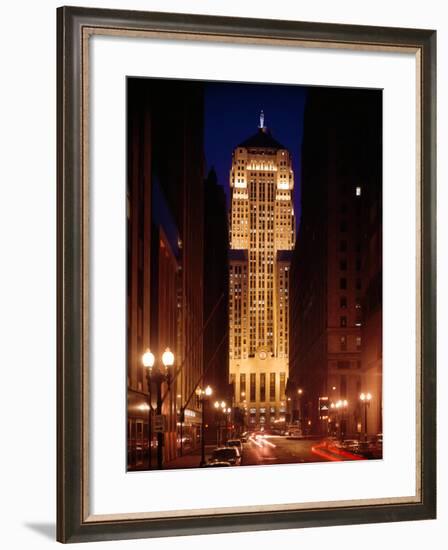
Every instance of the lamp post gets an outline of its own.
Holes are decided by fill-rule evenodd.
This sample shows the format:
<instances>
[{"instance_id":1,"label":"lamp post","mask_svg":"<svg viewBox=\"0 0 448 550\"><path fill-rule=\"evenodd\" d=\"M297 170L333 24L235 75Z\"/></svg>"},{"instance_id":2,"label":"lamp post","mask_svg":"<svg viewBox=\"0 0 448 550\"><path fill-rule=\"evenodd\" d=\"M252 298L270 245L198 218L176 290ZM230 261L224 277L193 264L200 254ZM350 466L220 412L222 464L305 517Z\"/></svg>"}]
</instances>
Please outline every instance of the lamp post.
<instances>
[{"instance_id":1,"label":"lamp post","mask_svg":"<svg viewBox=\"0 0 448 550\"><path fill-rule=\"evenodd\" d=\"M152 409L151 402L151 389L152 383L156 383L156 395L157 399L156 408L156 413L159 417L162 413L162 383L165 382L170 386L171 376L170 367L174 366L174 355L168 347L167 347L162 355L162 359L163 369L158 363L156 364L154 355L148 347L142 357L143 364L146 369L146 373L148 389L150 410L149 413L149 464L151 468L151 438L152 440L151 413ZM157 430L157 465L158 469L162 469L163 465L163 441L164 435L163 431Z\"/></svg>"},{"instance_id":2,"label":"lamp post","mask_svg":"<svg viewBox=\"0 0 448 550\"><path fill-rule=\"evenodd\" d=\"M232 429L231 426L231 415L232 411L231 407L228 407L225 412L227 413L226 422L226 439L229 439L229 426L230 424L230 429ZM232 438L233 436L233 431L231 436Z\"/></svg>"},{"instance_id":3,"label":"lamp post","mask_svg":"<svg viewBox=\"0 0 448 550\"><path fill-rule=\"evenodd\" d=\"M221 438L222 437L221 430L221 417L224 417L224 411L226 407L226 403L223 401L221 402L217 401L213 404L217 412L218 418L217 439L217 446L220 446Z\"/></svg>"},{"instance_id":4,"label":"lamp post","mask_svg":"<svg viewBox=\"0 0 448 550\"><path fill-rule=\"evenodd\" d=\"M301 398L303 393L303 389L298 387L297 392L298 412L298 416L297 420L298 422L298 426L302 434L302 436L304 432L302 424L302 402Z\"/></svg>"},{"instance_id":5,"label":"lamp post","mask_svg":"<svg viewBox=\"0 0 448 550\"><path fill-rule=\"evenodd\" d=\"M200 465L201 467L205 465L205 401L211 396L213 392L212 388L208 385L205 389L199 387L197 390L197 396L201 403L202 418L201 431L201 460Z\"/></svg>"},{"instance_id":6,"label":"lamp post","mask_svg":"<svg viewBox=\"0 0 448 550\"><path fill-rule=\"evenodd\" d=\"M340 440L343 441L345 434L345 425L343 431L343 424L345 424L345 413L348 407L348 401L344 399L345 400L340 400L335 404L335 408L339 411L341 411L340 416L339 425L340 423Z\"/></svg>"},{"instance_id":7,"label":"lamp post","mask_svg":"<svg viewBox=\"0 0 448 550\"><path fill-rule=\"evenodd\" d=\"M367 441L367 436L368 432L367 429L367 410L370 405L370 402L372 398L372 396L369 392L367 393L361 393L359 397L361 401L364 405L364 440Z\"/></svg>"}]
</instances>

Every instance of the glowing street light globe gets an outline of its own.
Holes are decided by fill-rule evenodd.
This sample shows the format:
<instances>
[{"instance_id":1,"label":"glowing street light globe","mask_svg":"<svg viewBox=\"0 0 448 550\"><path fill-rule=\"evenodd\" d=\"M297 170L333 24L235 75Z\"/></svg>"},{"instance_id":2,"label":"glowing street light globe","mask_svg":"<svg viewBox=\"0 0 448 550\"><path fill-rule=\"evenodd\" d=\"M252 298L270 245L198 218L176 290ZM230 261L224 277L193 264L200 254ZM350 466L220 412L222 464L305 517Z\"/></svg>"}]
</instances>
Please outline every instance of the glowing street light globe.
<instances>
[{"instance_id":1,"label":"glowing street light globe","mask_svg":"<svg viewBox=\"0 0 448 550\"><path fill-rule=\"evenodd\" d=\"M155 360L155 358L152 352L148 348L142 356L142 362L144 366L151 369L153 367Z\"/></svg>"},{"instance_id":2,"label":"glowing street light globe","mask_svg":"<svg viewBox=\"0 0 448 550\"><path fill-rule=\"evenodd\" d=\"M204 392L206 396L211 396L213 392L212 388L209 386L206 387Z\"/></svg>"},{"instance_id":3,"label":"glowing street light globe","mask_svg":"<svg viewBox=\"0 0 448 550\"><path fill-rule=\"evenodd\" d=\"M174 363L174 355L171 351L169 347L167 347L164 352L162 356L162 361L165 367L169 367L173 365Z\"/></svg>"}]
</instances>

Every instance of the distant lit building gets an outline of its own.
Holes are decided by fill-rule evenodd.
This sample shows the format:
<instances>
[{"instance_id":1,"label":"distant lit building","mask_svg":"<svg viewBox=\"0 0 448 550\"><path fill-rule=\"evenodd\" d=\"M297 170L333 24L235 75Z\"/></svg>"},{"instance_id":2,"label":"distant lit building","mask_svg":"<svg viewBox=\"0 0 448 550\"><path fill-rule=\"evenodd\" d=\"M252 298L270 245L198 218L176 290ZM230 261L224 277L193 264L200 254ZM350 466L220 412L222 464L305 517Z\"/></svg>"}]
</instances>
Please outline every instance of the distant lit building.
<instances>
[{"instance_id":1,"label":"distant lit building","mask_svg":"<svg viewBox=\"0 0 448 550\"><path fill-rule=\"evenodd\" d=\"M242 143L233 151L230 178L231 198L230 221L229 336L230 379L235 388L235 405L246 412L246 424L250 427L266 426L284 420L286 412L285 389L288 372L289 316L289 279L290 253L295 243L295 220L293 199L294 179L290 152L274 138L264 124L264 116L262 112L257 133Z\"/></svg>"}]
</instances>

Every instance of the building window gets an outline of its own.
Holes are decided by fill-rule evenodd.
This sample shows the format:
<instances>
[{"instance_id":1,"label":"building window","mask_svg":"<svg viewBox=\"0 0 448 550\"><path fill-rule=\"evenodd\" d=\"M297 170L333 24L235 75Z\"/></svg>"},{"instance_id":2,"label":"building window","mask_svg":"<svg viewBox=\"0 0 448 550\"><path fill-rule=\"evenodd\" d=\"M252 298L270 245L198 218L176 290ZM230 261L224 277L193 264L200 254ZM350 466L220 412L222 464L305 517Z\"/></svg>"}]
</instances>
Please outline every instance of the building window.
<instances>
[{"instance_id":1,"label":"building window","mask_svg":"<svg viewBox=\"0 0 448 550\"><path fill-rule=\"evenodd\" d=\"M276 374L274 373L270 373L270 389L269 393L270 397L270 401L275 401L276 394L276 390L275 386L276 382Z\"/></svg>"},{"instance_id":2,"label":"building window","mask_svg":"<svg viewBox=\"0 0 448 550\"><path fill-rule=\"evenodd\" d=\"M359 186L357 187L356 188L356 195L357 197L361 196L361 187Z\"/></svg>"},{"instance_id":3,"label":"building window","mask_svg":"<svg viewBox=\"0 0 448 550\"><path fill-rule=\"evenodd\" d=\"M251 373L250 376L250 400L251 402L255 402L256 400L256 375L255 373Z\"/></svg>"},{"instance_id":4,"label":"building window","mask_svg":"<svg viewBox=\"0 0 448 550\"><path fill-rule=\"evenodd\" d=\"M356 282L356 288L357 290L361 290L362 286L361 279L357 279Z\"/></svg>"},{"instance_id":5,"label":"building window","mask_svg":"<svg viewBox=\"0 0 448 550\"><path fill-rule=\"evenodd\" d=\"M361 348L361 337L357 336L359 337L356 337L356 349L359 351Z\"/></svg>"},{"instance_id":6,"label":"building window","mask_svg":"<svg viewBox=\"0 0 448 550\"><path fill-rule=\"evenodd\" d=\"M266 375L265 373L261 373L260 376L260 401L263 402L266 400Z\"/></svg>"},{"instance_id":7,"label":"building window","mask_svg":"<svg viewBox=\"0 0 448 550\"><path fill-rule=\"evenodd\" d=\"M342 232L346 232L347 230L347 222L344 220L343 219L340 223L340 231Z\"/></svg>"},{"instance_id":8,"label":"building window","mask_svg":"<svg viewBox=\"0 0 448 550\"><path fill-rule=\"evenodd\" d=\"M341 271L346 271L347 269L347 261L346 259L342 259L341 261L340 259L340 264L339 266Z\"/></svg>"},{"instance_id":9,"label":"building window","mask_svg":"<svg viewBox=\"0 0 448 550\"><path fill-rule=\"evenodd\" d=\"M286 375L283 371L281 374L280 372L280 398L281 400L285 399L285 393L286 379Z\"/></svg>"},{"instance_id":10,"label":"building window","mask_svg":"<svg viewBox=\"0 0 448 550\"><path fill-rule=\"evenodd\" d=\"M347 396L347 377L346 375L342 375L340 378L340 393L342 398L346 398Z\"/></svg>"},{"instance_id":11,"label":"building window","mask_svg":"<svg viewBox=\"0 0 448 550\"><path fill-rule=\"evenodd\" d=\"M345 240L341 240L340 242L340 246L339 248L341 252L343 252L347 251L347 241Z\"/></svg>"},{"instance_id":12,"label":"building window","mask_svg":"<svg viewBox=\"0 0 448 550\"><path fill-rule=\"evenodd\" d=\"M350 362L348 361L338 361L337 364L337 368L340 369L350 369Z\"/></svg>"},{"instance_id":13,"label":"building window","mask_svg":"<svg viewBox=\"0 0 448 550\"><path fill-rule=\"evenodd\" d=\"M341 289L347 289L347 279L345 278L340 278L340 282L339 287Z\"/></svg>"},{"instance_id":14,"label":"building window","mask_svg":"<svg viewBox=\"0 0 448 550\"><path fill-rule=\"evenodd\" d=\"M240 401L244 401L246 398L246 374L242 373L241 375L240 373Z\"/></svg>"},{"instance_id":15,"label":"building window","mask_svg":"<svg viewBox=\"0 0 448 550\"><path fill-rule=\"evenodd\" d=\"M340 319L340 327L344 328L347 327L347 317L345 316L341 316Z\"/></svg>"},{"instance_id":16,"label":"building window","mask_svg":"<svg viewBox=\"0 0 448 550\"><path fill-rule=\"evenodd\" d=\"M358 259L356 259L356 270L359 271L361 270L361 261L358 257Z\"/></svg>"},{"instance_id":17,"label":"building window","mask_svg":"<svg viewBox=\"0 0 448 550\"><path fill-rule=\"evenodd\" d=\"M346 309L347 307L347 298L345 296L341 296L340 299L340 308L342 309Z\"/></svg>"},{"instance_id":18,"label":"building window","mask_svg":"<svg viewBox=\"0 0 448 550\"><path fill-rule=\"evenodd\" d=\"M340 339L340 350L342 351L346 351L347 349L347 340L346 336L341 336Z\"/></svg>"}]
</instances>

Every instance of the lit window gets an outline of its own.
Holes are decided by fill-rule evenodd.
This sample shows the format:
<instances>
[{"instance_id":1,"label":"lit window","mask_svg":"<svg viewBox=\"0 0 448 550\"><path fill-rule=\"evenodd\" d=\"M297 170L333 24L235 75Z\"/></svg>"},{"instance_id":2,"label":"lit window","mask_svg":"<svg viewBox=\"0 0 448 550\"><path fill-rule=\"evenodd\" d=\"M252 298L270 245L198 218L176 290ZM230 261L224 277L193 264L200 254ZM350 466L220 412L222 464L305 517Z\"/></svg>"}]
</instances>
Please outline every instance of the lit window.
<instances>
[{"instance_id":1,"label":"lit window","mask_svg":"<svg viewBox=\"0 0 448 550\"><path fill-rule=\"evenodd\" d=\"M356 187L356 196L361 196L361 187Z\"/></svg>"}]
</instances>

